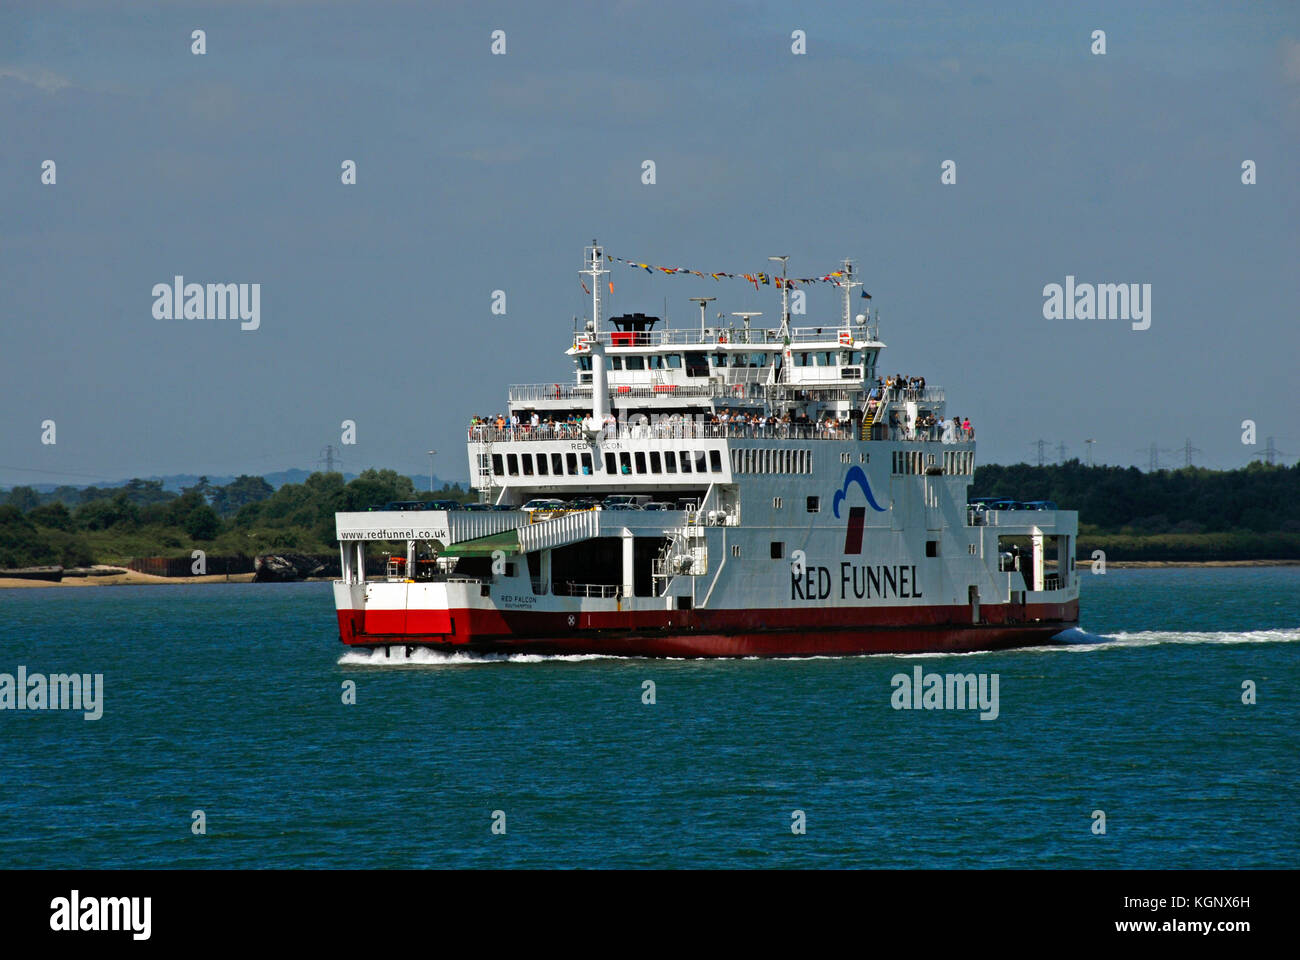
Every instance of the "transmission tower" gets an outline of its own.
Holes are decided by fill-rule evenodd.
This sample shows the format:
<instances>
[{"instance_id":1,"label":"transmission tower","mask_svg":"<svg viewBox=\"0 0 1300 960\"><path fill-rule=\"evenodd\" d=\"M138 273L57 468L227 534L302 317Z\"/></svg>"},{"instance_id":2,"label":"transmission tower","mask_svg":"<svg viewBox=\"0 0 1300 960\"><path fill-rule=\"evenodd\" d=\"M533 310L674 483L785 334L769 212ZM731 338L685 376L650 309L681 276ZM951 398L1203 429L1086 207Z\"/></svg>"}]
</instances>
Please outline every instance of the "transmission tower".
<instances>
[{"instance_id":1,"label":"transmission tower","mask_svg":"<svg viewBox=\"0 0 1300 960\"><path fill-rule=\"evenodd\" d=\"M1270 436L1266 438L1266 446L1264 451L1252 455L1252 458L1262 457L1269 466L1274 466L1279 456L1285 456L1285 452L1275 446L1275 436Z\"/></svg>"},{"instance_id":2,"label":"transmission tower","mask_svg":"<svg viewBox=\"0 0 1300 960\"><path fill-rule=\"evenodd\" d=\"M1192 455L1195 453L1202 453L1200 449L1193 446L1190 438L1186 438L1184 446L1184 451L1185 467L1191 468L1192 464Z\"/></svg>"},{"instance_id":3,"label":"transmission tower","mask_svg":"<svg viewBox=\"0 0 1300 960\"><path fill-rule=\"evenodd\" d=\"M1037 447L1037 458L1038 466L1041 467L1045 465L1045 449L1047 444L1047 440L1039 439L1030 443Z\"/></svg>"},{"instance_id":4,"label":"transmission tower","mask_svg":"<svg viewBox=\"0 0 1300 960\"><path fill-rule=\"evenodd\" d=\"M1085 442L1087 446L1087 450L1088 466L1091 467L1094 465L1093 452L1093 446L1097 441L1093 438L1088 438Z\"/></svg>"},{"instance_id":5,"label":"transmission tower","mask_svg":"<svg viewBox=\"0 0 1300 960\"><path fill-rule=\"evenodd\" d=\"M316 462L319 463L324 462L326 467L326 473L332 473L336 471L334 465L337 460L341 466L343 460L336 452L332 444L328 444L322 451L320 456Z\"/></svg>"},{"instance_id":6,"label":"transmission tower","mask_svg":"<svg viewBox=\"0 0 1300 960\"><path fill-rule=\"evenodd\" d=\"M1066 445L1063 441L1058 443L1057 447L1058 453L1058 463L1063 465L1066 461L1067 453L1067 449Z\"/></svg>"}]
</instances>

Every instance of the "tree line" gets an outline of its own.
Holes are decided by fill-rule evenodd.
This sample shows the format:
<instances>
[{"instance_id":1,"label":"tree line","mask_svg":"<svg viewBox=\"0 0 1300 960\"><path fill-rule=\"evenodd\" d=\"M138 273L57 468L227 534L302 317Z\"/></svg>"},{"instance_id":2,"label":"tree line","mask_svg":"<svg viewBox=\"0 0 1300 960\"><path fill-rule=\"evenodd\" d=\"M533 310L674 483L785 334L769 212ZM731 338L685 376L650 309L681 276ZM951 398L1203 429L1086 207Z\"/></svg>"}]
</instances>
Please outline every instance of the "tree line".
<instances>
[{"instance_id":1,"label":"tree line","mask_svg":"<svg viewBox=\"0 0 1300 960\"><path fill-rule=\"evenodd\" d=\"M197 547L213 555L249 555L277 551L329 553L336 549L334 515L396 500L426 499L474 500L474 494L458 485L417 493L411 478L391 470L367 470L348 483L340 473L314 473L303 482L274 488L261 477L244 475L223 486L202 479L178 493L164 490L161 481L137 479L117 488L64 486L44 494L24 485L0 494L0 568L56 564L124 563L133 556L184 556ZM1287 467L1255 464L1231 472L1194 468L1145 472L1130 467L1086 466L1075 460L1063 464L1039 467L1026 464L980 466L975 473L970 495L1054 501L1062 508L1080 512L1080 557L1099 547L1112 559L1275 559L1300 557L1300 464Z\"/></svg>"},{"instance_id":2,"label":"tree line","mask_svg":"<svg viewBox=\"0 0 1300 960\"><path fill-rule=\"evenodd\" d=\"M367 470L346 483L341 473L314 473L303 482L274 488L261 477L242 475L226 485L212 485L205 478L177 493L163 489L161 481L134 479L120 488L60 487L45 494L21 485L0 496L0 568L56 564L79 566L94 563L123 563L135 556L182 556L197 547L213 555L251 555L282 550L309 553L329 553L336 549L334 514L338 511L362 510L394 500L427 499L474 500L474 494L454 484L430 493L416 491L412 479L393 470Z\"/></svg>"}]
</instances>

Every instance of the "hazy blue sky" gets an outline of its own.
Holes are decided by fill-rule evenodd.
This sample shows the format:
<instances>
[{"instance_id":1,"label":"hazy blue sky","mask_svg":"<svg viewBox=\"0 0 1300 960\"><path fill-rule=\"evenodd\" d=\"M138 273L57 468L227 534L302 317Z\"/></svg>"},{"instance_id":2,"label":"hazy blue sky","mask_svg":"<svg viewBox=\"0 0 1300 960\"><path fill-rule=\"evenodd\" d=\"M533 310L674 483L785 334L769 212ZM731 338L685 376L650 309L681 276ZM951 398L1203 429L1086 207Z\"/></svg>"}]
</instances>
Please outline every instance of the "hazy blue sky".
<instances>
[{"instance_id":1,"label":"hazy blue sky","mask_svg":"<svg viewBox=\"0 0 1300 960\"><path fill-rule=\"evenodd\" d=\"M571 318L587 306L577 278L582 246L595 236L615 255L712 270L765 270L767 255L790 254L793 275L823 273L853 255L883 316L884 366L946 386L952 411L973 419L983 462L1028 460L1039 437L1080 456L1092 436L1098 461L1145 464L1152 440L1177 464L1189 436L1205 465L1239 466L1272 435L1293 460L1300 455L1297 142L1300 129L1300 4L894 3L740 4L660 1L577 4L189 3L4 3L0 23L0 485L186 472L225 474L310 466L348 418L359 426L344 466L426 470L432 444L443 476L466 477L463 427L470 414L503 411L507 383L568 380ZM697 317L690 295L718 295L714 309L779 311L775 290L616 269L613 311L669 312L677 325ZM178 274L192 281L261 283L261 329L244 333L236 320L154 320L151 287ZM1121 320L1044 320L1042 288L1070 274L1081 282L1152 283L1152 327L1141 332ZM838 316L839 298L830 288L811 294L808 322ZM1260 446L1242 446L1240 422L1257 421ZM506 30L507 55L490 55L491 30ZM506 317L490 314L492 290L508 292ZM357 161L358 185L340 184L342 161ZM1106 30L1107 55L1090 54L1092 30ZM940 185L941 162L957 162L957 185ZM206 30L207 55L190 54L193 29ZM792 30L807 31L807 55L791 54ZM57 444L41 445L42 420L57 421ZM1242 161L1257 163L1257 185L1241 184ZM57 162L57 185L40 183L44 160ZM657 184L640 183L644 159L656 161Z\"/></svg>"}]
</instances>

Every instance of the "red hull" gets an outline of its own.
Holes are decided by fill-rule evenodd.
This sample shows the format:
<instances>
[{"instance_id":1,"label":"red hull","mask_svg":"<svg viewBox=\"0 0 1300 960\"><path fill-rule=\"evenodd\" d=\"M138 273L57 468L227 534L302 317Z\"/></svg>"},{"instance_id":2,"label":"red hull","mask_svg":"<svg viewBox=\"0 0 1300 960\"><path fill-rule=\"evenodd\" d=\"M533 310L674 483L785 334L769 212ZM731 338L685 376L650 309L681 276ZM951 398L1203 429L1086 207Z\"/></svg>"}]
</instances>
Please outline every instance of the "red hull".
<instances>
[{"instance_id":1,"label":"red hull","mask_svg":"<svg viewBox=\"0 0 1300 960\"><path fill-rule=\"evenodd\" d=\"M1028 605L1011 620L1012 608L1004 605L982 607L984 622L972 625L970 607L823 608L709 611L652 611L592 614L570 614L466 609L434 611L338 611L340 638L346 645L366 647L411 646L474 651L669 657L711 657L852 655L875 653L957 652L1039 645L1078 622L1078 600L1063 604Z\"/></svg>"}]
</instances>

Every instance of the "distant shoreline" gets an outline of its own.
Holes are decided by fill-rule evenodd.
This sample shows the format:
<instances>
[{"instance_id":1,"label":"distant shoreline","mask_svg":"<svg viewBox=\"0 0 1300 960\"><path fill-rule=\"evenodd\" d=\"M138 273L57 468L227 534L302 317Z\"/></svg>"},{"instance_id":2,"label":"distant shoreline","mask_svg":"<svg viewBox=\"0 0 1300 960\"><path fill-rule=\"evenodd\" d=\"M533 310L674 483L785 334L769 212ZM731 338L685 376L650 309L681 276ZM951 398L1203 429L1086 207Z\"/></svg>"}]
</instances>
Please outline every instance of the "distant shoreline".
<instances>
[{"instance_id":1,"label":"distant shoreline","mask_svg":"<svg viewBox=\"0 0 1300 960\"><path fill-rule=\"evenodd\" d=\"M254 573L179 577L162 577L124 569L120 574L88 577L70 577L58 582L30 580L14 578L0 578L0 589L12 588L91 587L98 586L199 584L216 583L253 583ZM1122 569L1269 567L1300 566L1300 560L1292 559L1273 560L1179 561L1106 561L1107 568ZM1076 563L1079 571L1087 571L1091 562L1083 558ZM313 577L299 582L326 582L335 579L331 577Z\"/></svg>"},{"instance_id":2,"label":"distant shoreline","mask_svg":"<svg viewBox=\"0 0 1300 960\"><path fill-rule=\"evenodd\" d=\"M1106 561L1107 568L1153 568L1176 567L1271 567L1300 565L1300 559L1277 559L1275 560L1245 560L1199 561L1173 560L1169 561L1152 560L1142 561ZM1081 569L1090 565L1091 561L1084 559L1076 561L1077 567Z\"/></svg>"}]
</instances>

